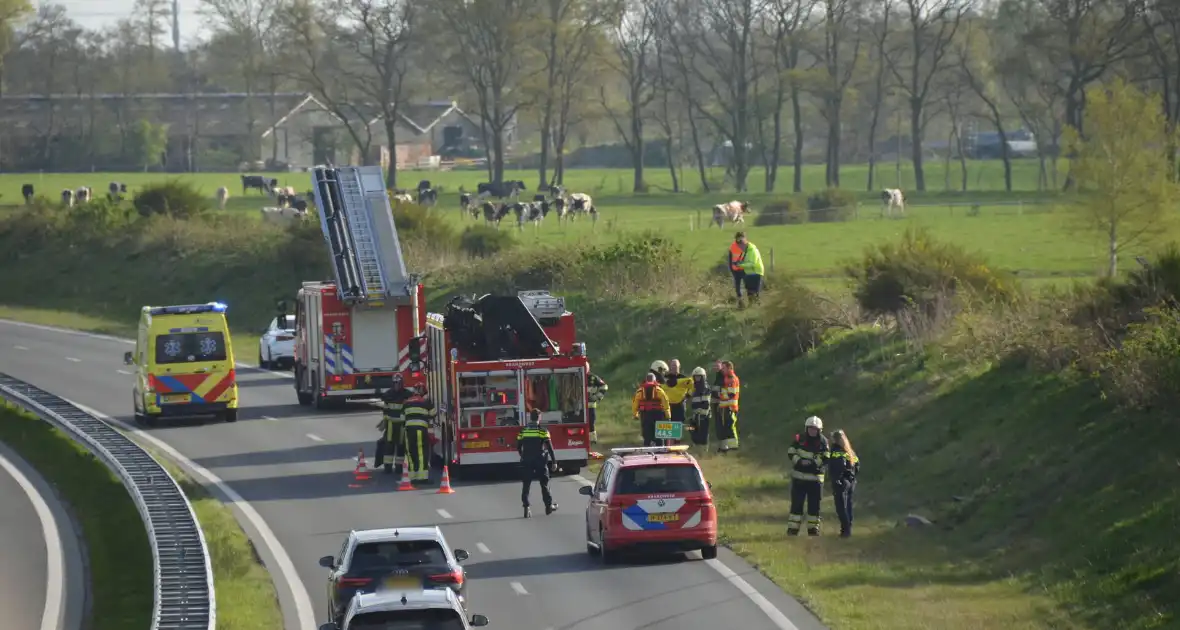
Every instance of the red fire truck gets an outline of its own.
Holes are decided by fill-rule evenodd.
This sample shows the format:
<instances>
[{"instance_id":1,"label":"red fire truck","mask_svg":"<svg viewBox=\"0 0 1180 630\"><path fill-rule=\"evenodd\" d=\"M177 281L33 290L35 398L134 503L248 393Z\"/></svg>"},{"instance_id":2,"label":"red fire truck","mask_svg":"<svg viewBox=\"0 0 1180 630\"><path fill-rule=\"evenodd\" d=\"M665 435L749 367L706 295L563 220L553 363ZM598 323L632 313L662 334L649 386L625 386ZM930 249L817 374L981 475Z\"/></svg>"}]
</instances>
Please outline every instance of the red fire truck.
<instances>
[{"instance_id":1,"label":"red fire truck","mask_svg":"<svg viewBox=\"0 0 1180 630\"><path fill-rule=\"evenodd\" d=\"M409 370L411 345L423 334L426 318L423 286L406 270L380 166L366 167L312 168L312 184L322 228L330 252L336 279L332 281L303 282L296 301L295 388L300 404L323 408L351 398L370 398L390 386L394 372L404 372L407 386L422 384L421 374Z\"/></svg>"},{"instance_id":2,"label":"red fire truck","mask_svg":"<svg viewBox=\"0 0 1180 630\"><path fill-rule=\"evenodd\" d=\"M455 468L482 465L513 465L519 462L515 439L533 409L540 411L540 424L549 430L559 465L567 474L576 474L587 464L589 453L586 376L588 365L584 344L576 342L574 315L565 309L564 299L542 291L527 291L514 296L485 296L479 299L458 297L450 302L442 314L430 313L427 318L428 387L436 404L438 419L432 430L435 455Z\"/></svg>"}]
</instances>

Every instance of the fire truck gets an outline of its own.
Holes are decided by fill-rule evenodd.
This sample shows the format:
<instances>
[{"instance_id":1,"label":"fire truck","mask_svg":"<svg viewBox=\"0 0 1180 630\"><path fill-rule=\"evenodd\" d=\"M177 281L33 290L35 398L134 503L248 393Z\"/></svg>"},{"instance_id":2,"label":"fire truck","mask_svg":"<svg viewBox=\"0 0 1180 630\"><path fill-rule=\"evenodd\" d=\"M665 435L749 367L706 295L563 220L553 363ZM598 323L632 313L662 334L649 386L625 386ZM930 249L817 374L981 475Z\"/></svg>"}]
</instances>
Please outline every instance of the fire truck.
<instances>
[{"instance_id":1,"label":"fire truck","mask_svg":"<svg viewBox=\"0 0 1180 630\"><path fill-rule=\"evenodd\" d=\"M393 373L404 372L407 386L421 385L421 373L409 372L411 347L422 336L426 321L424 289L416 277L407 273L380 166L363 167L316 167L311 170L315 204L319 210L321 227L331 255L335 281L305 281L297 293L294 385L300 404L328 408L351 398L370 398L391 385Z\"/></svg>"},{"instance_id":2,"label":"fire truck","mask_svg":"<svg viewBox=\"0 0 1180 630\"><path fill-rule=\"evenodd\" d=\"M543 291L529 291L507 296L486 295L480 298L455 297L443 312L428 314L425 346L428 388L435 400L437 417L432 432L434 455L456 470L471 466L517 464L516 437L533 409L540 412L540 423L549 430L560 469L574 475L586 465L590 456L586 377L588 365L584 344L577 342L574 315L565 308L565 300Z\"/></svg>"}]
</instances>

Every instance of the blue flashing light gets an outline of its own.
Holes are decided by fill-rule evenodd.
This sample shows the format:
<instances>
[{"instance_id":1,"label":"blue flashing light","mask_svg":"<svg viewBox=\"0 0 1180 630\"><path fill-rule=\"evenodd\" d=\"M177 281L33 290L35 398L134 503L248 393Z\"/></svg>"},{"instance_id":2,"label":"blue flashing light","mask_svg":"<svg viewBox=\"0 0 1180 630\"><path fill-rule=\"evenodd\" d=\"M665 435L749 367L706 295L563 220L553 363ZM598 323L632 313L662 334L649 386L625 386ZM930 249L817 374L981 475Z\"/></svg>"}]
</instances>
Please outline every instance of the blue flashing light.
<instances>
[{"instance_id":1,"label":"blue flashing light","mask_svg":"<svg viewBox=\"0 0 1180 630\"><path fill-rule=\"evenodd\" d=\"M174 306L154 307L145 307L151 315L193 314L211 312L224 313L228 307L225 304L217 302L212 302L205 304L179 305Z\"/></svg>"}]
</instances>

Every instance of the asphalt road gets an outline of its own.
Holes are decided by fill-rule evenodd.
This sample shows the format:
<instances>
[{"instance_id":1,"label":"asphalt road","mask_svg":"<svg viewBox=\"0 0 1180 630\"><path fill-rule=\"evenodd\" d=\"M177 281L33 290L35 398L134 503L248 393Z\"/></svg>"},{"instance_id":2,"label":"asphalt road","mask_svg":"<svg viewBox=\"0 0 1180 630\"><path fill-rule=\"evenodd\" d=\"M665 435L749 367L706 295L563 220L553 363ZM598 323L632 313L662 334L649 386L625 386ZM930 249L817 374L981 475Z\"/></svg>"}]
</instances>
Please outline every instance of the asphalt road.
<instances>
[{"instance_id":1,"label":"asphalt road","mask_svg":"<svg viewBox=\"0 0 1180 630\"><path fill-rule=\"evenodd\" d=\"M151 429L150 433L223 480L258 512L290 558L313 603L316 623L326 619L325 569L318 566L318 557L336 554L348 529L439 524L453 546L468 549L471 611L489 616L492 628L523 630L688 630L724 627L748 630L812 630L824 628L810 613L729 551L723 550L718 561L654 559L603 568L584 552L584 498L576 493L581 482L572 478L556 478L551 486L562 509L554 515L520 519L519 483L455 481L456 495L435 495L434 488L398 493L395 478L378 474L362 488L351 490L353 459L362 446L371 459L377 414L373 411L317 412L298 406L290 377L258 370L239 369L241 408L238 423L192 421ZM120 359L129 346L118 341L0 322L0 370L130 424L132 378ZM280 585L287 629L309 630L295 623L290 597ZM244 356L252 354L256 339L242 337L236 341ZM259 549L273 572L277 570L264 549ZM534 504L539 504L539 491L534 488Z\"/></svg>"},{"instance_id":2,"label":"asphalt road","mask_svg":"<svg viewBox=\"0 0 1180 630\"><path fill-rule=\"evenodd\" d=\"M45 537L41 520L23 487L4 468L0 467L0 526L0 591L0 610L4 611L4 626L13 630L40 630L46 597L48 561Z\"/></svg>"}]
</instances>

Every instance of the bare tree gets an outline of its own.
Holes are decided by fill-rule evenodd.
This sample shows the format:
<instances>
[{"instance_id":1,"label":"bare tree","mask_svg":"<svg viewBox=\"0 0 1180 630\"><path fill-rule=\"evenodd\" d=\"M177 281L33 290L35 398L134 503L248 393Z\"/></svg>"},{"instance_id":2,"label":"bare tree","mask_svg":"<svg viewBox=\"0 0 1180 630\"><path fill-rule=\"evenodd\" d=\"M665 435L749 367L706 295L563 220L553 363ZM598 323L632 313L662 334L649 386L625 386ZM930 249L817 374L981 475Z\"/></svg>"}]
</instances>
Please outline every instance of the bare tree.
<instances>
[{"instance_id":1,"label":"bare tree","mask_svg":"<svg viewBox=\"0 0 1180 630\"><path fill-rule=\"evenodd\" d=\"M256 104L253 97L263 85L268 69L273 67L272 52L267 46L278 24L280 6L277 0L200 0L200 11L220 29L230 35L239 55L237 69L245 85L247 118L246 125L248 137L256 137ZM257 146L240 147L241 158L246 159L256 159ZM142 2L162 2L162 0L138 0Z\"/></svg>"},{"instance_id":2,"label":"bare tree","mask_svg":"<svg viewBox=\"0 0 1180 630\"><path fill-rule=\"evenodd\" d=\"M12 48L16 26L30 15L33 11L31 3L27 0L0 0L0 94L4 93L5 66L3 62L6 55Z\"/></svg>"},{"instance_id":3,"label":"bare tree","mask_svg":"<svg viewBox=\"0 0 1180 630\"><path fill-rule=\"evenodd\" d=\"M983 23L979 21L968 24L956 48L957 65L960 71L956 79L966 85L982 103L988 112L986 118L996 130L999 139L1000 155L1003 164L1005 191L1012 191L1012 167L1007 130L1004 123L1005 117L1001 107L1000 96L996 94L995 70L991 62L995 57Z\"/></svg>"},{"instance_id":4,"label":"bare tree","mask_svg":"<svg viewBox=\"0 0 1180 630\"><path fill-rule=\"evenodd\" d=\"M155 56L160 40L169 29L168 19L172 16L169 0L135 0L133 8L133 18L137 21L146 42L147 63L154 66L156 60ZM213 0L218 3L225 0ZM210 0L202 0L203 3Z\"/></svg>"},{"instance_id":5,"label":"bare tree","mask_svg":"<svg viewBox=\"0 0 1180 630\"><path fill-rule=\"evenodd\" d=\"M923 132L925 124L924 113L930 95L933 80L946 65L952 42L963 18L966 0L902 0L909 43L908 50L900 54L896 49L887 55L888 65L900 88L909 101L911 132L911 150L916 188L920 191L926 191L925 174L923 164Z\"/></svg>"},{"instance_id":6,"label":"bare tree","mask_svg":"<svg viewBox=\"0 0 1180 630\"><path fill-rule=\"evenodd\" d=\"M657 24L660 8L656 3L639 0L624 0L625 6L611 26L610 36L614 49L605 56L605 62L621 78L625 95L626 112L619 112L613 105L605 87L600 88L599 99L605 111L631 155L634 175L633 190L638 193L647 189L644 179L644 127L647 109L657 95L656 46Z\"/></svg>"},{"instance_id":7,"label":"bare tree","mask_svg":"<svg viewBox=\"0 0 1180 630\"><path fill-rule=\"evenodd\" d=\"M871 115L868 133L868 167L867 190L871 191L875 190L876 160L876 139L882 111L886 100L887 90L885 82L887 71L886 47L890 33L890 22L894 9L893 0L884 0L879 7L879 21L873 30L873 60L874 64ZM900 142L896 148L900 151Z\"/></svg>"},{"instance_id":8,"label":"bare tree","mask_svg":"<svg viewBox=\"0 0 1180 630\"><path fill-rule=\"evenodd\" d=\"M798 79L795 72L798 61L800 30L814 6L812 0L772 0L760 23L759 38L763 46L754 59L760 66L754 73L754 104L758 142L765 171L765 192L773 192L776 186L783 136L782 115L788 96L797 92ZM803 147L800 142L802 121L796 121L796 146L800 155ZM801 159L795 163L796 179L801 186ZM770 83L769 92L763 92L763 83ZM768 81L762 78L768 75L772 78Z\"/></svg>"},{"instance_id":9,"label":"bare tree","mask_svg":"<svg viewBox=\"0 0 1180 630\"><path fill-rule=\"evenodd\" d=\"M824 15L824 48L822 57L826 75L821 90L824 106L820 113L827 119L828 129L825 180L828 187L839 187L840 154L842 134L842 109L848 85L854 76L863 38L863 24L859 14L862 9L857 0L822 0Z\"/></svg>"},{"instance_id":10,"label":"bare tree","mask_svg":"<svg viewBox=\"0 0 1180 630\"><path fill-rule=\"evenodd\" d=\"M1170 125L1174 128L1180 125L1180 4L1166 0L1146 0L1142 14L1143 26L1147 34L1147 45L1148 55L1157 72L1157 79L1165 111ZM1175 171L1177 146L1167 146L1167 153Z\"/></svg>"}]
</instances>

